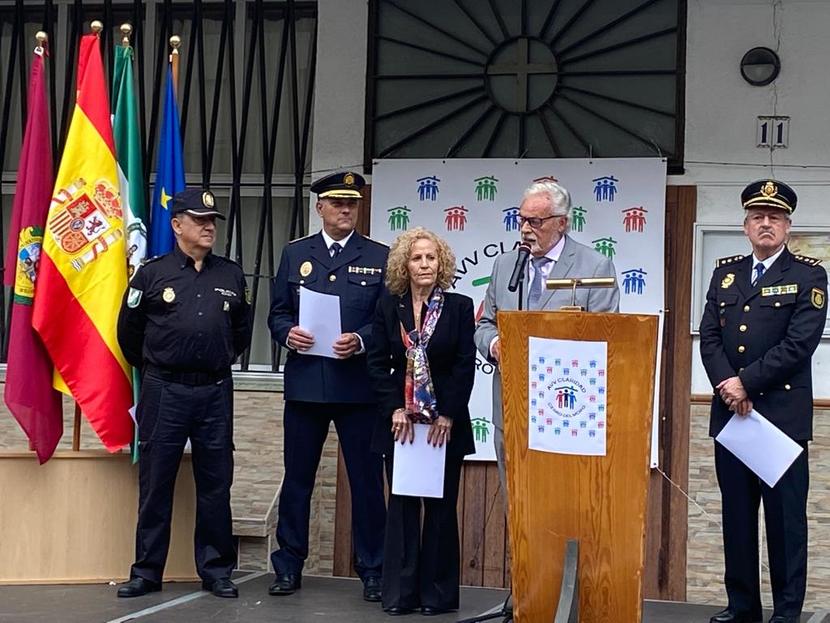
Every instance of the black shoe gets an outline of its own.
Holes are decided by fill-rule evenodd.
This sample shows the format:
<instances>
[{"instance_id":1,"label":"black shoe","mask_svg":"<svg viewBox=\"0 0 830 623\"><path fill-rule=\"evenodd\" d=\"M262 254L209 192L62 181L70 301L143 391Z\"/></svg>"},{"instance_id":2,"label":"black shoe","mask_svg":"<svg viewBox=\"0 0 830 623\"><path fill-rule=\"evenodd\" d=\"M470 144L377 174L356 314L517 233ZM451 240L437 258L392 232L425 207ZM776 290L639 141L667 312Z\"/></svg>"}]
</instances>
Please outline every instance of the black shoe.
<instances>
[{"instance_id":1,"label":"black shoe","mask_svg":"<svg viewBox=\"0 0 830 623\"><path fill-rule=\"evenodd\" d=\"M288 595L292 594L301 588L301 575L297 573L277 573L274 581L271 585L268 590L269 595L275 596Z\"/></svg>"},{"instance_id":2,"label":"black shoe","mask_svg":"<svg viewBox=\"0 0 830 623\"><path fill-rule=\"evenodd\" d=\"M414 610L410 608L407 608L395 606L396 607L385 608L384 612L391 616L395 616L411 614Z\"/></svg>"},{"instance_id":3,"label":"black shoe","mask_svg":"<svg viewBox=\"0 0 830 623\"><path fill-rule=\"evenodd\" d=\"M779 615L775 615L770 618L769 623L800 623L800 616L791 616Z\"/></svg>"},{"instance_id":4,"label":"black shoe","mask_svg":"<svg viewBox=\"0 0 830 623\"><path fill-rule=\"evenodd\" d=\"M382 585L380 577L372 576L364 578L363 598L365 601L374 602L380 602L382 598L382 594L381 589Z\"/></svg>"},{"instance_id":5,"label":"black shoe","mask_svg":"<svg viewBox=\"0 0 830 623\"><path fill-rule=\"evenodd\" d=\"M751 613L743 612L737 612L730 607L728 607L717 613L710 618L710 623L762 623L762 617L759 615L752 615Z\"/></svg>"},{"instance_id":6,"label":"black shoe","mask_svg":"<svg viewBox=\"0 0 830 623\"><path fill-rule=\"evenodd\" d=\"M209 591L215 596L225 598L238 598L238 588L229 578L221 578L214 581L202 581L202 589Z\"/></svg>"},{"instance_id":7,"label":"black shoe","mask_svg":"<svg viewBox=\"0 0 830 623\"><path fill-rule=\"evenodd\" d=\"M427 616L434 616L444 614L451 611L447 609L438 608L427 606L423 606L420 611L422 615Z\"/></svg>"},{"instance_id":8,"label":"black shoe","mask_svg":"<svg viewBox=\"0 0 830 623\"><path fill-rule=\"evenodd\" d=\"M151 592L161 591L161 585L147 580L141 577L134 577L127 582L122 584L118 589L117 594L118 598L124 598L139 597Z\"/></svg>"}]
</instances>

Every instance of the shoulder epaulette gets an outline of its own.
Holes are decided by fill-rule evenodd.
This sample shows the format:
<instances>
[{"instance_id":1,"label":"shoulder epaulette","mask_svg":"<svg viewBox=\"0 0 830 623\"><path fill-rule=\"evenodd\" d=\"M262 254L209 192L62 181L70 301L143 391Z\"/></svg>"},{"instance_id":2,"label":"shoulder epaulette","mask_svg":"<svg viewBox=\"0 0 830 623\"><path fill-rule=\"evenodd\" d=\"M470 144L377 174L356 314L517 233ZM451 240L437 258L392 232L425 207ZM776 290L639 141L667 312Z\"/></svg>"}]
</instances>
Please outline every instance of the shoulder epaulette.
<instances>
[{"instance_id":1,"label":"shoulder epaulette","mask_svg":"<svg viewBox=\"0 0 830 623\"><path fill-rule=\"evenodd\" d=\"M383 242L374 239L369 237L370 236L364 236L365 239L380 246L387 248L389 248L389 245Z\"/></svg>"},{"instance_id":2,"label":"shoulder epaulette","mask_svg":"<svg viewBox=\"0 0 830 623\"><path fill-rule=\"evenodd\" d=\"M735 263L743 259L745 255L735 255L731 256L725 257L716 260L716 267L720 267Z\"/></svg>"},{"instance_id":3,"label":"shoulder epaulette","mask_svg":"<svg viewBox=\"0 0 830 623\"><path fill-rule=\"evenodd\" d=\"M288 242L289 245L304 240L311 238L316 235L318 235L315 233L313 234L309 234L309 235L294 239Z\"/></svg>"},{"instance_id":4,"label":"shoulder epaulette","mask_svg":"<svg viewBox=\"0 0 830 623\"><path fill-rule=\"evenodd\" d=\"M822 261L822 259L805 256L797 254L793 254L793 259L798 262L811 266L815 266L819 265Z\"/></svg>"},{"instance_id":5,"label":"shoulder epaulette","mask_svg":"<svg viewBox=\"0 0 830 623\"><path fill-rule=\"evenodd\" d=\"M141 266L144 266L151 263L161 259L165 255L157 255L152 257L143 259L141 262Z\"/></svg>"}]
</instances>

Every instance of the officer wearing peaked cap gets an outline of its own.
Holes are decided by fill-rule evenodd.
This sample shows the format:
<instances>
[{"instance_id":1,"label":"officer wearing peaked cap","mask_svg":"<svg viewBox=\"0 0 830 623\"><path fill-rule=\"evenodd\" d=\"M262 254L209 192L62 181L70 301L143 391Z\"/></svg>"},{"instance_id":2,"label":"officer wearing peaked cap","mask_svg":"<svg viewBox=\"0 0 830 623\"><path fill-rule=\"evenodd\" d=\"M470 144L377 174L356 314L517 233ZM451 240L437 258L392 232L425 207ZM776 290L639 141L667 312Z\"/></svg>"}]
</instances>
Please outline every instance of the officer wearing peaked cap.
<instances>
[{"instance_id":1,"label":"officer wearing peaked cap","mask_svg":"<svg viewBox=\"0 0 830 623\"><path fill-rule=\"evenodd\" d=\"M770 623L794 623L799 620L806 588L807 548L808 441L812 438L813 395L810 361L824 330L826 315L827 273L816 259L790 253L786 245L797 200L796 193L783 182L767 179L749 184L740 197L745 210L744 231L752 247L752 254L719 259L709 287L700 328L700 348L702 360L714 391L711 408L710 435L715 437L735 413L744 418L754 409L803 447L801 454L773 487L767 485L721 444L715 443L715 466L722 497L725 586L729 602L727 608L710 618L712 623L751 623L762 620L758 543L758 506L763 500L774 611Z\"/></svg>"},{"instance_id":2,"label":"officer wearing peaked cap","mask_svg":"<svg viewBox=\"0 0 830 623\"><path fill-rule=\"evenodd\" d=\"M220 597L236 597L239 593L229 577L236 564L236 550L232 532L230 493L233 471L233 394L231 365L251 342L251 319L245 279L240 265L211 253L216 234L215 219L224 217L215 206L215 198L209 190L187 189L174 196L170 203L171 223L177 241L172 252L147 262L135 274L124 297L118 320L118 341L129 364L142 371L141 392L137 408L139 443L139 512L136 539L136 554L129 581L118 589L118 597L135 597L160 589L168 550L174 485L185 443L190 439L197 500L194 544L196 567L205 588Z\"/></svg>"},{"instance_id":3,"label":"officer wearing peaked cap","mask_svg":"<svg viewBox=\"0 0 830 623\"><path fill-rule=\"evenodd\" d=\"M352 528L355 568L364 583L363 599L380 602L381 573L385 518L381 457L369 451L377 408L367 368L366 353L372 340L371 329L376 303L382 291L388 248L355 231L364 178L348 170L323 177L312 184L311 191L317 195L316 210L323 223L321 232L293 242L285 246L276 277L272 281L269 326L274 341L289 349L284 371L284 395L285 473L279 501L277 536L279 549L271 555L276 577L268 592L273 595L288 595L300 588L303 565L308 553L309 507L321 452L332 420L335 425L347 468L352 496ZM332 350L335 357L306 354L317 337L299 325L300 288L338 296L342 336L333 344L318 345Z\"/></svg>"}]
</instances>

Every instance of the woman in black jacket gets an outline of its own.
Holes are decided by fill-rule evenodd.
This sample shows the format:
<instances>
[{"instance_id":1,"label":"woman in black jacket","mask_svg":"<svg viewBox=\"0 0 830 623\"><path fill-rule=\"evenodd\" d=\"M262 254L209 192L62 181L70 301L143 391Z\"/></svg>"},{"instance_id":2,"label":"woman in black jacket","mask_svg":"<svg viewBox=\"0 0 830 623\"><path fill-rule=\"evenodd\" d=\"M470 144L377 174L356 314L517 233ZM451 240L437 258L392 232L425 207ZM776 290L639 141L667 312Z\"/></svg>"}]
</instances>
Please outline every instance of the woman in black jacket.
<instances>
[{"instance_id":1,"label":"woman in black jacket","mask_svg":"<svg viewBox=\"0 0 830 623\"><path fill-rule=\"evenodd\" d=\"M373 435L373 450L384 454L388 481L391 489L394 446L414 440L416 422L428 424L427 441L434 446L447 445L442 499L390 495L385 537L382 600L384 610L391 615L407 614L419 608L423 615L434 615L459 608L460 559L456 505L463 457L475 451L468 406L475 375L474 314L470 297L448 292L455 270L455 258L448 244L432 232L418 227L399 236L390 249L385 282L389 292L378 301L368 356L369 371L377 393L380 411Z\"/></svg>"}]
</instances>

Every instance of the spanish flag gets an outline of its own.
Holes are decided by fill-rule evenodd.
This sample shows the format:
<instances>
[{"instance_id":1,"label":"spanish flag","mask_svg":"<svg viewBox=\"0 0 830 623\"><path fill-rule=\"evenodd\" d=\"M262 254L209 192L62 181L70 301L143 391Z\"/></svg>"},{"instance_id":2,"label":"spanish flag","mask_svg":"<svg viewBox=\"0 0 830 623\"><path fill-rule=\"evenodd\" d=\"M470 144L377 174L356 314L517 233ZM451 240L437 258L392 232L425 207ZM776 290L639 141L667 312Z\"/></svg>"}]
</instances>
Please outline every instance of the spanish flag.
<instances>
[{"instance_id":1,"label":"spanish flag","mask_svg":"<svg viewBox=\"0 0 830 623\"><path fill-rule=\"evenodd\" d=\"M117 168L107 91L98 34L88 34L81 37L77 74L76 101L47 219L33 310L33 325L40 335L56 368L54 384L57 389L71 394L107 449L113 453L132 441L133 425L129 412L133 402L129 368L117 343L116 325L120 302L127 285L127 272L124 215L119 191Z\"/></svg>"}]
</instances>

